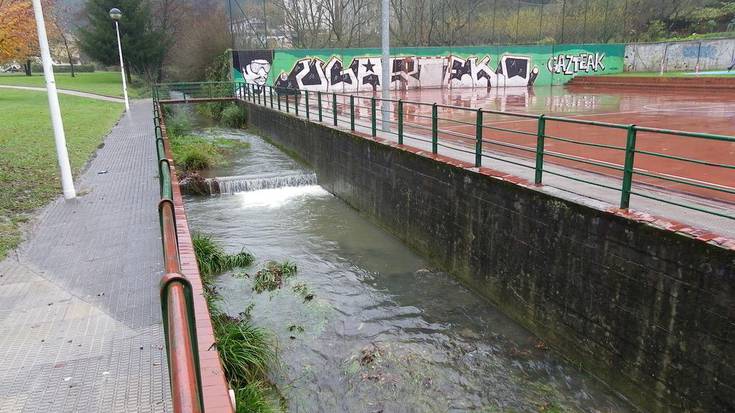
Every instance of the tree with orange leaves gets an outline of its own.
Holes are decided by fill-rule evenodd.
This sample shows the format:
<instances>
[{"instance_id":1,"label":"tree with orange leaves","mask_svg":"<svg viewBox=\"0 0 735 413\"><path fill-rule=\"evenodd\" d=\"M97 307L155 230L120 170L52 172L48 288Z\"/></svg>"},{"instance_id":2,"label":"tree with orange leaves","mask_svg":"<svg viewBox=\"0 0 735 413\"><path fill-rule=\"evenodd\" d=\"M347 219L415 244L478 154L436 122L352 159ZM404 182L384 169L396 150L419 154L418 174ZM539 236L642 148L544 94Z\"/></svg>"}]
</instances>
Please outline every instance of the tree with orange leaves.
<instances>
[{"instance_id":1,"label":"tree with orange leaves","mask_svg":"<svg viewBox=\"0 0 735 413\"><path fill-rule=\"evenodd\" d=\"M15 61L24 61L26 68L26 73L30 75L30 58L37 55L39 48L34 14L32 2L27 0L0 0L0 64ZM53 22L53 16L51 15L52 5L50 0L42 1L46 22ZM54 25L47 24L47 30L51 38L57 33Z\"/></svg>"}]
</instances>

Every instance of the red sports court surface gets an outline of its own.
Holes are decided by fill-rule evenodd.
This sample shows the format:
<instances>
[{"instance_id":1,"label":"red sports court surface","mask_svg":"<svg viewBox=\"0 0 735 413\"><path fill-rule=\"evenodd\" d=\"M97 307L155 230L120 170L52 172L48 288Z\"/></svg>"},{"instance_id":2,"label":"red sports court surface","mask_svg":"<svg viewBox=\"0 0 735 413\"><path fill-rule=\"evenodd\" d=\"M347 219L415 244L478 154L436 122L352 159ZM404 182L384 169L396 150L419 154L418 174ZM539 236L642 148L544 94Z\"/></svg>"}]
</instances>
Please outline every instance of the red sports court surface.
<instances>
[{"instance_id":1,"label":"red sports court surface","mask_svg":"<svg viewBox=\"0 0 735 413\"><path fill-rule=\"evenodd\" d=\"M452 89L425 89L393 92L392 99L469 108L551 116L593 121L735 136L735 91L683 89L642 89L596 88L592 90L572 87L536 87L531 89L513 88L488 90ZM673 159L678 156L712 164L735 165L735 143L641 131L637 135L636 150L662 154L671 158L636 153L634 185L642 183L716 200L735 202L735 195L695 186L697 184L710 185L730 191L735 190L735 169ZM626 148L627 130L547 120L545 150L552 153L545 156L545 162L576 168L622 179L622 173L618 169L624 165L625 151L618 149L583 145L551 138ZM483 139L519 145L519 150L485 142L482 150L533 159L536 146L538 120L505 115L483 113ZM448 140L475 148L475 111L439 107L438 113L439 142ZM431 135L431 106L405 103L404 108L405 133ZM611 167L597 166L575 160L563 159L563 155L571 155L580 159L605 163ZM682 180L695 185L674 182L647 176L647 173ZM357 99L356 103L364 108L370 104L368 99ZM357 117L364 119L368 113L362 109ZM527 134L497 130L492 127L523 132Z\"/></svg>"}]
</instances>

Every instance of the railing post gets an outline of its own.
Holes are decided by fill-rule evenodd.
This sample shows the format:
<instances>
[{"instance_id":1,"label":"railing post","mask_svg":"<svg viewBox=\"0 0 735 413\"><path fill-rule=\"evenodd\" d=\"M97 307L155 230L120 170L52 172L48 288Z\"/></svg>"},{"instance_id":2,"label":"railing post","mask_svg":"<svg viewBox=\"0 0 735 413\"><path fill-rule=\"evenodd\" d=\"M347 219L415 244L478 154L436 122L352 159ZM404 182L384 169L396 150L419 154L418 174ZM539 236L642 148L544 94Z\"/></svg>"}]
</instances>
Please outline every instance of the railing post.
<instances>
[{"instance_id":1,"label":"railing post","mask_svg":"<svg viewBox=\"0 0 735 413\"><path fill-rule=\"evenodd\" d=\"M371 135L372 137L376 137L376 102L375 96L371 97Z\"/></svg>"},{"instance_id":2,"label":"railing post","mask_svg":"<svg viewBox=\"0 0 735 413\"><path fill-rule=\"evenodd\" d=\"M403 121L404 123L403 114L403 101L399 99L398 103L397 108L398 113L397 114L398 117L397 122L398 122L397 127L398 140L398 144L401 145L403 144Z\"/></svg>"},{"instance_id":3,"label":"railing post","mask_svg":"<svg viewBox=\"0 0 735 413\"><path fill-rule=\"evenodd\" d=\"M623 180L621 198L620 209L629 209L630 198L633 178L634 166L634 160L636 140L636 125L630 125L627 130L627 137L625 153L625 161L623 173Z\"/></svg>"},{"instance_id":4,"label":"railing post","mask_svg":"<svg viewBox=\"0 0 735 413\"><path fill-rule=\"evenodd\" d=\"M277 108L280 112L281 110L281 96L279 92L278 94L278 89L276 89L277 93Z\"/></svg>"},{"instance_id":5,"label":"railing post","mask_svg":"<svg viewBox=\"0 0 735 413\"><path fill-rule=\"evenodd\" d=\"M268 86L269 94L270 106L272 110L273 108L273 88L272 86Z\"/></svg>"},{"instance_id":6,"label":"railing post","mask_svg":"<svg viewBox=\"0 0 735 413\"><path fill-rule=\"evenodd\" d=\"M543 169L544 153L545 131L545 125L546 119L544 114L541 114L538 119L537 138L536 157L535 162L535 178L534 180L535 184L539 185L542 183Z\"/></svg>"},{"instance_id":7,"label":"railing post","mask_svg":"<svg viewBox=\"0 0 735 413\"><path fill-rule=\"evenodd\" d=\"M432 106L432 153L437 155L438 149L438 108L436 102Z\"/></svg>"},{"instance_id":8,"label":"railing post","mask_svg":"<svg viewBox=\"0 0 735 413\"><path fill-rule=\"evenodd\" d=\"M318 118L319 122L322 122L323 120L322 109L322 93L321 91L317 91L317 97L318 101L317 104L318 114Z\"/></svg>"},{"instance_id":9,"label":"railing post","mask_svg":"<svg viewBox=\"0 0 735 413\"><path fill-rule=\"evenodd\" d=\"M286 112L289 113L290 113L289 96L291 95L288 93L287 92L285 98L286 102Z\"/></svg>"},{"instance_id":10,"label":"railing post","mask_svg":"<svg viewBox=\"0 0 735 413\"><path fill-rule=\"evenodd\" d=\"M350 95L350 127L351 131L355 132L355 112L354 99L354 95Z\"/></svg>"},{"instance_id":11,"label":"railing post","mask_svg":"<svg viewBox=\"0 0 735 413\"><path fill-rule=\"evenodd\" d=\"M477 109L476 116L476 130L475 165L477 167L481 167L482 163L483 139L483 114L482 109Z\"/></svg>"},{"instance_id":12,"label":"railing post","mask_svg":"<svg viewBox=\"0 0 735 413\"><path fill-rule=\"evenodd\" d=\"M332 95L333 116L333 122L334 126L337 126L338 122L337 117L337 98L336 93L333 92Z\"/></svg>"},{"instance_id":13,"label":"railing post","mask_svg":"<svg viewBox=\"0 0 735 413\"><path fill-rule=\"evenodd\" d=\"M301 91L300 89L296 92L299 93L295 96L294 101L295 114L298 118L299 114L299 101L301 97Z\"/></svg>"},{"instance_id":14,"label":"railing post","mask_svg":"<svg viewBox=\"0 0 735 413\"><path fill-rule=\"evenodd\" d=\"M309 100L309 91L307 90L304 91L305 95L305 103L306 119L308 120L310 119Z\"/></svg>"}]
</instances>

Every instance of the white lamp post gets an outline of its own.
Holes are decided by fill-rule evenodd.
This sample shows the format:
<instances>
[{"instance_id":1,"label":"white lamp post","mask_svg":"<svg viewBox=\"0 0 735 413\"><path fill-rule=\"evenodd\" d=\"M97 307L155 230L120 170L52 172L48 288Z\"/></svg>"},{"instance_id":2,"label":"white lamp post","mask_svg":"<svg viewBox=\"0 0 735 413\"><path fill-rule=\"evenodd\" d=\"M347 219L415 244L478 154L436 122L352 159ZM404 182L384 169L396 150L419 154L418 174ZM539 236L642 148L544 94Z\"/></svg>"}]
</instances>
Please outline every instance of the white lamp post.
<instances>
[{"instance_id":1,"label":"white lamp post","mask_svg":"<svg viewBox=\"0 0 735 413\"><path fill-rule=\"evenodd\" d=\"M42 8L40 0L32 0L34 11L45 78L48 97L50 114L54 135L63 193L65 199L72 199L76 197L70 166L66 144L65 135L60 110L48 42Z\"/></svg>"},{"instance_id":2,"label":"white lamp post","mask_svg":"<svg viewBox=\"0 0 735 413\"><path fill-rule=\"evenodd\" d=\"M389 123L390 109L390 94L391 76L392 68L390 64L390 52L389 29L390 19L389 0L382 0L382 7L381 39L382 53L382 67L381 71L382 77L381 81L382 101L381 109L382 115L382 130L388 132L390 129Z\"/></svg>"},{"instance_id":3,"label":"white lamp post","mask_svg":"<svg viewBox=\"0 0 735 413\"><path fill-rule=\"evenodd\" d=\"M119 31L118 22L122 15L121 11L116 8L112 8L109 12L110 17L114 20L117 38L120 64L121 70L123 89L126 111L129 112L130 110L128 98L126 80L123 57L122 52L120 36Z\"/></svg>"}]
</instances>

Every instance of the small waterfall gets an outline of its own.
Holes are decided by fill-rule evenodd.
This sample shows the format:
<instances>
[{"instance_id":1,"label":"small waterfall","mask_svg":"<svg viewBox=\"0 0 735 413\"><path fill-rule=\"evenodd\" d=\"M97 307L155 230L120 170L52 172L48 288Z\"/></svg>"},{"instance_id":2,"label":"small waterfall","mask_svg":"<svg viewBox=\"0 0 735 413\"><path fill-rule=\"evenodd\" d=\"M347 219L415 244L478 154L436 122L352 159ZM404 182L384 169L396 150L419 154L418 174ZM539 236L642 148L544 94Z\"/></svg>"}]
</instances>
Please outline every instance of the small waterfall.
<instances>
[{"instance_id":1,"label":"small waterfall","mask_svg":"<svg viewBox=\"0 0 735 413\"><path fill-rule=\"evenodd\" d=\"M293 187L313 185L317 185L317 178L315 173L314 172L283 175L239 176L218 177L207 179L206 183L209 189L210 194L232 194L240 192L244 192L285 187Z\"/></svg>"}]
</instances>

